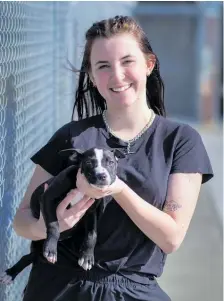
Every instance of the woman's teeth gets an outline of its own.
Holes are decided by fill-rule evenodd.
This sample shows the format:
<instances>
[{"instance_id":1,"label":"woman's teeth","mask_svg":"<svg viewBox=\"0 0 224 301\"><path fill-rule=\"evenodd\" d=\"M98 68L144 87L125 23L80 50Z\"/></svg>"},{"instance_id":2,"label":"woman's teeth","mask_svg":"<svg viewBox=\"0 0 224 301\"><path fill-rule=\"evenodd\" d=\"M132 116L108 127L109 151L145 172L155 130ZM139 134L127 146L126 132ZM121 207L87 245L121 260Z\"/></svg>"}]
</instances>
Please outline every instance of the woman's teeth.
<instances>
[{"instance_id":1,"label":"woman's teeth","mask_svg":"<svg viewBox=\"0 0 224 301\"><path fill-rule=\"evenodd\" d=\"M112 88L110 89L114 92L122 92L128 89L129 87L130 89L131 84L127 85L126 85L122 87L118 88Z\"/></svg>"}]
</instances>

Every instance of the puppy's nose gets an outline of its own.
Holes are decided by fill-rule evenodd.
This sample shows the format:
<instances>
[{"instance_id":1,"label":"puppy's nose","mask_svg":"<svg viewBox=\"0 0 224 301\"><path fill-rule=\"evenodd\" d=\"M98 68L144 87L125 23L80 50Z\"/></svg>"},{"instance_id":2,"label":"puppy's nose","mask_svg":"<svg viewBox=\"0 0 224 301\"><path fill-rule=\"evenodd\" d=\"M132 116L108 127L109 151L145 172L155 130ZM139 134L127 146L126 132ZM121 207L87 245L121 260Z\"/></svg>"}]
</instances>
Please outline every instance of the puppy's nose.
<instances>
[{"instance_id":1,"label":"puppy's nose","mask_svg":"<svg viewBox=\"0 0 224 301\"><path fill-rule=\"evenodd\" d=\"M97 175L98 179L101 180L106 180L106 174L105 173L101 173Z\"/></svg>"}]
</instances>

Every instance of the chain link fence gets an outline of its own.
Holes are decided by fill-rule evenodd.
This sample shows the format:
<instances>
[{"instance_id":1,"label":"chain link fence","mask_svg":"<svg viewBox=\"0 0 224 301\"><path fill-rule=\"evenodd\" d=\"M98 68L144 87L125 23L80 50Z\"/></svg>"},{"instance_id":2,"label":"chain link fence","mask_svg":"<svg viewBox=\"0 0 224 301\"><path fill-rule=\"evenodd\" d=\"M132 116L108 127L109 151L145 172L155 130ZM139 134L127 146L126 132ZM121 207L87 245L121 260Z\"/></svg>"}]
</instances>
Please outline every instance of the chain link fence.
<instances>
[{"instance_id":1,"label":"chain link fence","mask_svg":"<svg viewBox=\"0 0 224 301\"><path fill-rule=\"evenodd\" d=\"M68 89L69 81L65 74L63 66L65 60L66 30L70 24L67 15L69 3L63 2L0 2L0 127L0 255L0 268L3 270L15 263L19 258L29 251L30 242L17 236L12 228L12 221L18 205L21 201L33 171L33 165L29 159L46 141L60 124L68 121L71 114L71 103L65 95ZM21 300L22 293L27 280L29 267L10 286L0 285L0 301L6 301Z\"/></svg>"},{"instance_id":2,"label":"chain link fence","mask_svg":"<svg viewBox=\"0 0 224 301\"><path fill-rule=\"evenodd\" d=\"M131 10L135 3L118 2L114 3L108 2L82 2L77 1L67 2L58 1L46 2L13 1L6 2L0 1L0 226L0 272L14 264L25 254L29 252L29 241L17 236L12 228L12 222L17 208L23 197L34 168L30 158L38 149L42 147L59 126L70 121L75 89L75 76L66 67L67 58L79 68L82 53L84 33L93 21L124 13L131 14ZM12 285L8 286L0 284L0 301L21 301L30 268L28 268L19 275Z\"/></svg>"}]
</instances>

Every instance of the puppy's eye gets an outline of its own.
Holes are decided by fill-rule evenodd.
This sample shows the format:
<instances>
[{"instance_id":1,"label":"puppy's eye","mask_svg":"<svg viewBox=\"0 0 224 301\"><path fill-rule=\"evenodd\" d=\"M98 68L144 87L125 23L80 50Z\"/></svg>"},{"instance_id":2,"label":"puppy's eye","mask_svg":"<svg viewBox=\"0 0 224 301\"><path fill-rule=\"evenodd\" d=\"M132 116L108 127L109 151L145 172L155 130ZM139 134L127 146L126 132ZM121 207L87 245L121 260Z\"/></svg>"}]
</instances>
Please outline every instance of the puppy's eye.
<instances>
[{"instance_id":1,"label":"puppy's eye","mask_svg":"<svg viewBox=\"0 0 224 301\"><path fill-rule=\"evenodd\" d=\"M86 165L88 166L92 166L92 162L90 161L86 161Z\"/></svg>"}]
</instances>

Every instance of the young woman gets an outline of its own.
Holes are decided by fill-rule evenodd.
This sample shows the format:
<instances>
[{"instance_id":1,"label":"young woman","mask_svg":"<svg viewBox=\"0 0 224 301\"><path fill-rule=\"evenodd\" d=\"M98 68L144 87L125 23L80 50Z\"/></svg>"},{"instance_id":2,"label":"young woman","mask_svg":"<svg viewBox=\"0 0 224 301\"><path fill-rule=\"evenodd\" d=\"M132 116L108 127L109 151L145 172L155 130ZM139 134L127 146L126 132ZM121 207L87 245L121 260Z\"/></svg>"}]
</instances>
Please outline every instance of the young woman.
<instances>
[{"instance_id":1,"label":"young woman","mask_svg":"<svg viewBox=\"0 0 224 301\"><path fill-rule=\"evenodd\" d=\"M166 119L163 96L163 84L160 76L158 60L151 47L146 36L140 26L130 17L117 16L113 18L95 23L86 33L86 43L73 113L77 111L79 120L70 122L58 130L44 147L31 158L37 165L24 198L15 216L14 228L18 235L38 241L41 246L46 235L43 219L35 220L31 215L29 207L30 196L36 187L50 177L56 175L67 165L58 154L59 150L72 147L84 149L92 147L119 148L125 152L126 156L118 161L118 169L117 180L109 188L102 190L91 187L81 173L77 175L77 189L85 194L85 198L71 209L65 209L78 190L70 192L57 209L61 232L74 226L95 200L109 194L114 198L106 206L98 227L98 239L95 251L96 264L88 273L78 266L75 254L75 243L79 237L74 237L60 242L58 248L58 262L53 265L41 259L33 265L23 301L49 301L53 300L68 301L105 301L126 300L163 301L171 300L159 286L156 280L162 273L167 254L178 249L184 238L192 217L197 201L201 185L213 176L210 162L200 136L194 129L187 125L171 121Z\"/></svg>"}]
</instances>

